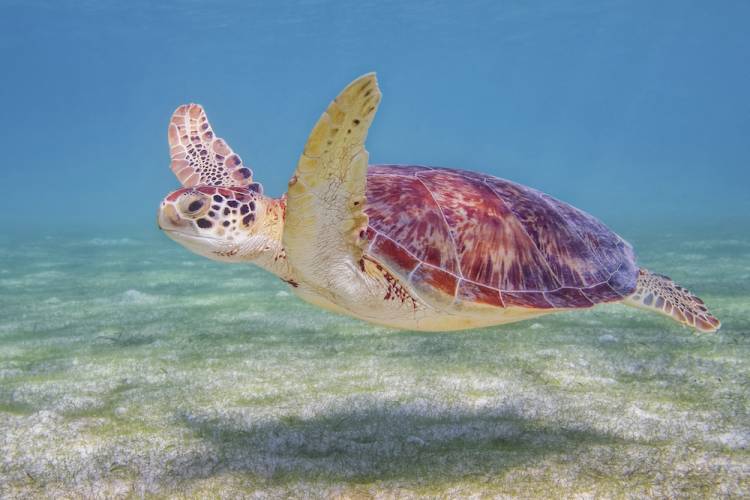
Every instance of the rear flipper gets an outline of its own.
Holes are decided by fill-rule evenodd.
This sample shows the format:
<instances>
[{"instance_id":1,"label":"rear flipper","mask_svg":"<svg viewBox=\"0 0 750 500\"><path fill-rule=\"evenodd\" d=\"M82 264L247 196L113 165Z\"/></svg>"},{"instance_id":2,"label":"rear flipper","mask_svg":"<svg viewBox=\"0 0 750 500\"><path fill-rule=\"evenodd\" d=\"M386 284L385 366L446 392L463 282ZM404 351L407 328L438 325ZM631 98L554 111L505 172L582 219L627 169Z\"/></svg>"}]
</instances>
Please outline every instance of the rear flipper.
<instances>
[{"instance_id":1,"label":"rear flipper","mask_svg":"<svg viewBox=\"0 0 750 500\"><path fill-rule=\"evenodd\" d=\"M650 272L645 269L641 268L638 275L636 291L624 300L625 304L658 312L668 316L683 324L704 332L715 332L720 328L721 324L719 320L709 313L702 300L695 296L686 289L676 284L668 277Z\"/></svg>"}]
</instances>

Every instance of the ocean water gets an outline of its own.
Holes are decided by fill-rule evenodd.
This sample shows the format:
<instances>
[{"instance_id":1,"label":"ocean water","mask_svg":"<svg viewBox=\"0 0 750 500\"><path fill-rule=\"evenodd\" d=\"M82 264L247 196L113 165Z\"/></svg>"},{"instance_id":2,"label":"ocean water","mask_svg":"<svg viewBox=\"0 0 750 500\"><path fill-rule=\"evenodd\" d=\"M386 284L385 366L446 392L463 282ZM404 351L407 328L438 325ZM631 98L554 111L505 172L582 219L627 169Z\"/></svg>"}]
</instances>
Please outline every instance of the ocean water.
<instances>
[{"instance_id":1,"label":"ocean water","mask_svg":"<svg viewBox=\"0 0 750 500\"><path fill-rule=\"evenodd\" d=\"M750 497L750 99L748 2L697 3L600 1L542 2L202 2L0 1L0 97L3 101L0 171L4 228L0 237L0 497L270 497L627 497ZM477 170L540 188L599 217L635 246L640 265L672 277L701 297L724 325L717 334L697 334L661 316L615 304L480 330L448 333L396 331L321 311L298 300L280 280L250 265L219 264L189 253L159 232L154 217L161 198L179 185L167 167L166 122L177 104L202 102L216 130L253 168L269 194L281 195L310 129L331 98L352 78L375 69L385 96L367 142L372 162L433 164Z\"/></svg>"}]
</instances>

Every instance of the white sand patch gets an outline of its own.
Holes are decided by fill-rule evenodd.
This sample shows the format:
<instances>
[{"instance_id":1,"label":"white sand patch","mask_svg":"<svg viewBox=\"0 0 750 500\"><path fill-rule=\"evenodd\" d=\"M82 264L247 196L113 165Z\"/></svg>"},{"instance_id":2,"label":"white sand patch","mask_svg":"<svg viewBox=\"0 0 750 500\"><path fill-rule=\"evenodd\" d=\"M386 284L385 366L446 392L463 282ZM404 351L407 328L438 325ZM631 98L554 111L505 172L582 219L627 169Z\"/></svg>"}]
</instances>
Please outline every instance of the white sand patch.
<instances>
[{"instance_id":1,"label":"white sand patch","mask_svg":"<svg viewBox=\"0 0 750 500\"><path fill-rule=\"evenodd\" d=\"M745 450L750 449L750 430L746 429L735 429L730 432L723 433L712 436L708 439L712 439L716 442L731 449L738 450Z\"/></svg>"},{"instance_id":2,"label":"white sand patch","mask_svg":"<svg viewBox=\"0 0 750 500\"><path fill-rule=\"evenodd\" d=\"M24 371L19 369L13 368L4 368L0 369L0 379L5 378L13 378L21 375L25 372Z\"/></svg>"},{"instance_id":3,"label":"white sand patch","mask_svg":"<svg viewBox=\"0 0 750 500\"><path fill-rule=\"evenodd\" d=\"M158 296L145 293L135 289L129 289L122 293L121 298L121 302L127 304L136 304L140 305L145 304L151 304L159 301L160 299Z\"/></svg>"}]
</instances>

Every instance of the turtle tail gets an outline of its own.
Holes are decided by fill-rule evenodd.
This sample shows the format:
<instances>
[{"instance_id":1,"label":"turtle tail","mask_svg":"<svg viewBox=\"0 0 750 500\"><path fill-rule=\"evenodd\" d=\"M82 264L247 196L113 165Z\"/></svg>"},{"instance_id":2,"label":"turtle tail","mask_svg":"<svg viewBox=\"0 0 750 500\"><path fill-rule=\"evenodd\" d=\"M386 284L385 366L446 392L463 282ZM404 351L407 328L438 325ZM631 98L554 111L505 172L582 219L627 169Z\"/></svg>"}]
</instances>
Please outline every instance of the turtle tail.
<instances>
[{"instance_id":1,"label":"turtle tail","mask_svg":"<svg viewBox=\"0 0 750 500\"><path fill-rule=\"evenodd\" d=\"M702 300L684 288L678 285L668 277L650 272L646 269L640 268L637 280L636 289L634 293L624 299L624 303L628 305L655 311L670 317L674 320L703 332L716 332L721 326L720 321L709 312Z\"/></svg>"}]
</instances>

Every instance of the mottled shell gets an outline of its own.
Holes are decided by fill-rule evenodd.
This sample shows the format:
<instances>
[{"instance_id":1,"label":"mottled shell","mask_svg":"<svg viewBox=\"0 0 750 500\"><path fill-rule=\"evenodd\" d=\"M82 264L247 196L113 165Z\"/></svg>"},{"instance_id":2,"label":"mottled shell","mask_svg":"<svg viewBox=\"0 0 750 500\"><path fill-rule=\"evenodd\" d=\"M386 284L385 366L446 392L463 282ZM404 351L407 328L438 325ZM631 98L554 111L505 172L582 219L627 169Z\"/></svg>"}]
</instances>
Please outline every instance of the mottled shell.
<instances>
[{"instance_id":1,"label":"mottled shell","mask_svg":"<svg viewBox=\"0 0 750 500\"><path fill-rule=\"evenodd\" d=\"M593 304L620 300L635 290L638 270L631 246L592 216L536 190L502 179L466 171L416 166L374 165L369 168L367 182L367 213L369 218L367 255L409 283L426 300L446 304L477 303L500 307L514 306L540 309L589 307Z\"/></svg>"}]
</instances>

